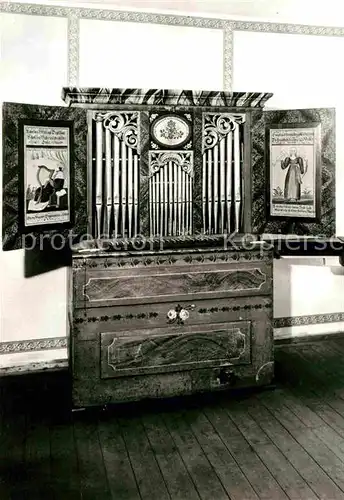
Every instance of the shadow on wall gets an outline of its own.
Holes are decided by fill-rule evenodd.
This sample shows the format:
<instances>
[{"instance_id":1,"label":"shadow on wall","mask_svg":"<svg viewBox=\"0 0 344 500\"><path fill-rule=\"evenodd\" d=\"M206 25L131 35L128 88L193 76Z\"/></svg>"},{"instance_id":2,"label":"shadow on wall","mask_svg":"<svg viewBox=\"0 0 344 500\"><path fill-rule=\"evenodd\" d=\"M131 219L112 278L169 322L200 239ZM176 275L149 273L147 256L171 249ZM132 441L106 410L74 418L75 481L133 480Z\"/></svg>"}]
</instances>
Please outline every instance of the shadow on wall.
<instances>
[{"instance_id":1,"label":"shadow on wall","mask_svg":"<svg viewBox=\"0 0 344 500\"><path fill-rule=\"evenodd\" d=\"M29 278L55 270L72 265L72 254L69 246L60 250L53 249L49 243L45 244L43 249L38 247L29 250L25 250L24 262L25 278Z\"/></svg>"}]
</instances>

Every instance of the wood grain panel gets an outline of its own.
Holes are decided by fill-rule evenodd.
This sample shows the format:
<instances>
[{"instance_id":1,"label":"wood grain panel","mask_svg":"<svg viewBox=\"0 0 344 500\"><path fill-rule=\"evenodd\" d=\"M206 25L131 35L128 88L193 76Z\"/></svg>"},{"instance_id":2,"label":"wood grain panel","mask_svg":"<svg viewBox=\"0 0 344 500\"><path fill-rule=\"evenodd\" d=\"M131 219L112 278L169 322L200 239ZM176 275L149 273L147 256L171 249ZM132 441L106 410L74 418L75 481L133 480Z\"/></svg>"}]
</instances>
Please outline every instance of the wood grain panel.
<instances>
[{"instance_id":1,"label":"wood grain panel","mask_svg":"<svg viewBox=\"0 0 344 500\"><path fill-rule=\"evenodd\" d=\"M248 269L239 269L220 271L155 274L142 274L138 276L128 276L93 278L89 279L84 288L84 295L87 303L95 305L106 302L121 303L122 299L143 299L147 300L155 298L164 299L191 294L195 295L202 294L217 294L222 292L233 293L241 292L245 293L259 292L267 281L267 276L259 267Z\"/></svg>"},{"instance_id":2,"label":"wood grain panel","mask_svg":"<svg viewBox=\"0 0 344 500\"><path fill-rule=\"evenodd\" d=\"M250 364L250 344L251 322L238 322L224 324L211 325L207 327L197 326L186 328L186 332L176 333L170 333L168 329L158 329L150 330L148 335L143 336L141 330L133 331L128 336L119 336L115 333L101 333L101 378L108 378L126 375L134 375L153 372L165 371L176 371L209 366L228 366L236 364Z\"/></svg>"},{"instance_id":3,"label":"wood grain panel","mask_svg":"<svg viewBox=\"0 0 344 500\"><path fill-rule=\"evenodd\" d=\"M272 265L271 252L230 251L194 248L179 251L98 253L73 258L74 278L74 303L72 341L73 403L78 407L153 398L170 397L212 390L266 385L271 382L273 375L272 288ZM185 309L190 313L188 318L171 315L171 310Z\"/></svg>"}]
</instances>

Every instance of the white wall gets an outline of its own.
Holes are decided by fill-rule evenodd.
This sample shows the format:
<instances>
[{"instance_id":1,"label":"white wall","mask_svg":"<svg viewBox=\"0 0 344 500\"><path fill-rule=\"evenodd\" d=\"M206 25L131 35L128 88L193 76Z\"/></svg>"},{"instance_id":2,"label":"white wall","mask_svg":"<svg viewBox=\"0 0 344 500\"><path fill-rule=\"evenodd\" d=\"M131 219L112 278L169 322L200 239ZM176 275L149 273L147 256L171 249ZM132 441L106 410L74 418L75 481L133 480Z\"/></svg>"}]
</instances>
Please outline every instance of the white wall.
<instances>
[{"instance_id":1,"label":"white wall","mask_svg":"<svg viewBox=\"0 0 344 500\"><path fill-rule=\"evenodd\" d=\"M115 22L82 20L80 24L80 86L97 86L143 88L158 87L193 89L205 88L221 90L223 82L223 36L221 31L208 29L146 25L132 23L124 24ZM45 17L2 14L2 45L3 101L13 101L40 104L63 105L60 97L62 86L67 85L67 20ZM62 269L32 278L24 278L24 252L20 250L4 252L0 251L2 302L2 320L0 341L5 341L64 336L66 332L67 269ZM209 71L204 76L204 53L213 54L209 61ZM109 49L113 53L109 60Z\"/></svg>"},{"instance_id":2,"label":"white wall","mask_svg":"<svg viewBox=\"0 0 344 500\"><path fill-rule=\"evenodd\" d=\"M267 104L267 108L294 109L302 108L335 107L336 111L336 235L344 235L344 199L342 195L344 188L344 119L344 105L342 84L344 80L344 67L339 62L339 54L344 53L344 38L319 36L242 32L236 31L234 35L233 90L245 89L270 91L275 94ZM319 266L319 259L308 258L300 262L294 259L282 259L274 263L274 317L300 316L344 311L344 274L334 274L330 267ZM288 330L289 336L293 331L297 334L311 333L312 329L320 333L332 327L322 325L322 327L297 327ZM336 327L344 330L344 324ZM284 331L275 333L283 335Z\"/></svg>"},{"instance_id":3,"label":"white wall","mask_svg":"<svg viewBox=\"0 0 344 500\"><path fill-rule=\"evenodd\" d=\"M79 85L85 87L148 88L201 89L221 90L223 86L223 35L222 30L212 29L157 25L137 23L126 23L110 21L80 20L80 60ZM111 50L111 62L109 65L109 50ZM207 71L203 71L206 58Z\"/></svg>"},{"instance_id":4,"label":"white wall","mask_svg":"<svg viewBox=\"0 0 344 500\"><path fill-rule=\"evenodd\" d=\"M142 25L133 23L123 24L106 21L82 20L80 24L80 85L119 87L164 87L221 89L223 84L223 41L221 32L209 29ZM343 79L338 58L343 52L343 39L264 34L241 32L234 35L234 90L259 90L276 92L271 105L281 107L338 106L338 137L342 136L344 117L339 92ZM67 84L67 20L59 18L1 14L1 39L2 63L1 71L2 100L42 104L63 105L60 99L61 87ZM66 268L28 279L24 279L24 255L22 251L0 252L0 263L2 300L0 341L61 336L66 335ZM302 299L291 302L289 294L284 297L286 306L283 310L283 299L279 298L276 313L282 316L293 314L308 314L311 309L318 313L320 305L327 311L329 306L344 309L337 292L334 304L332 294L341 287L336 283L333 289L329 284L326 289L331 297L325 304L312 295L313 308L302 309ZM282 284L285 276L289 276L296 297L301 293L295 284L302 279L303 287L314 270L314 265L307 271L297 269L278 271ZM298 69L298 81L285 76L295 64ZM344 177L337 171L338 191L344 189ZM319 291L323 283L332 283L332 278L322 276L319 282ZM338 165L342 163L343 151L338 140ZM338 217L337 226L344 235L344 223ZM213 2L205 2L203 6L208 8ZM301 12L297 4L293 13ZM107 57L111 50L111 65ZM338 204L343 200L337 196ZM157 9L164 6L156 4Z\"/></svg>"},{"instance_id":5,"label":"white wall","mask_svg":"<svg viewBox=\"0 0 344 500\"><path fill-rule=\"evenodd\" d=\"M1 101L23 102L41 104L63 105L60 96L62 86L67 84L67 19L9 14L2 13L1 19ZM0 271L1 321L0 340L5 341L66 336L66 269L61 269L28 279L24 278L24 251L20 250L4 252L0 249ZM2 183L2 171L0 177Z\"/></svg>"}]
</instances>

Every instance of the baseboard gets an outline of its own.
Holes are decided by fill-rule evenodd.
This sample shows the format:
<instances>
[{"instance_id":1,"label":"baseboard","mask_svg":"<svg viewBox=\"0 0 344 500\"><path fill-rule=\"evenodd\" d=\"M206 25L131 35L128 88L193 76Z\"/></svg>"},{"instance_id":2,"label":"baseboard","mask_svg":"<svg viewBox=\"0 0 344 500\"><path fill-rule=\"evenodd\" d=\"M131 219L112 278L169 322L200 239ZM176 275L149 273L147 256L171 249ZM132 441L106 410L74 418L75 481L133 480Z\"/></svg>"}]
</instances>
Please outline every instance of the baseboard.
<instances>
[{"instance_id":1,"label":"baseboard","mask_svg":"<svg viewBox=\"0 0 344 500\"><path fill-rule=\"evenodd\" d=\"M339 339L344 339L344 331L337 331L339 332L317 334L303 335L287 337L278 338L274 340L274 347L277 348L282 347L287 345L302 344L306 344L304 343L311 344L317 342L332 340Z\"/></svg>"},{"instance_id":2,"label":"baseboard","mask_svg":"<svg viewBox=\"0 0 344 500\"><path fill-rule=\"evenodd\" d=\"M0 355L5 355L17 353L28 352L36 352L44 350L51 350L67 348L67 337L65 336L63 337L55 337L36 339L19 340L3 342L0 342Z\"/></svg>"},{"instance_id":3,"label":"baseboard","mask_svg":"<svg viewBox=\"0 0 344 500\"><path fill-rule=\"evenodd\" d=\"M66 358L64 359L59 359L39 362L35 362L23 364L4 367L0 367L0 377L10 376L17 375L24 375L32 373L46 372L61 371L68 371L68 359Z\"/></svg>"},{"instance_id":4,"label":"baseboard","mask_svg":"<svg viewBox=\"0 0 344 500\"><path fill-rule=\"evenodd\" d=\"M296 316L278 317L273 319L273 325L275 330L282 328L291 327L305 326L316 325L322 325L328 323L337 323L344 322L344 312L334 312L332 313L326 313L307 315Z\"/></svg>"}]
</instances>

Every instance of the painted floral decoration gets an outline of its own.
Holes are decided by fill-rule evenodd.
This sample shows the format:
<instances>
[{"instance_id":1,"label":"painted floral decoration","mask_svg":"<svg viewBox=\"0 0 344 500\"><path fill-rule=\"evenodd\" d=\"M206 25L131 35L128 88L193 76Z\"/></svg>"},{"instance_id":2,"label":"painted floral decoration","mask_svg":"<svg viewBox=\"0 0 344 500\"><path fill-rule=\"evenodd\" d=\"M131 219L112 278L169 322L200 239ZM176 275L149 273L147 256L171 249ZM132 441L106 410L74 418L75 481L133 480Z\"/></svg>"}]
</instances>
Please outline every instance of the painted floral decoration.
<instances>
[{"instance_id":1,"label":"painted floral decoration","mask_svg":"<svg viewBox=\"0 0 344 500\"><path fill-rule=\"evenodd\" d=\"M168 319L171 320L175 320L177 317L177 311L173 309L170 309L167 314Z\"/></svg>"},{"instance_id":2,"label":"painted floral decoration","mask_svg":"<svg viewBox=\"0 0 344 500\"><path fill-rule=\"evenodd\" d=\"M166 129L162 129L160 132L161 137L165 138L166 139L178 139L183 137L184 133L183 131L179 130L178 129L174 120L169 120L167 123Z\"/></svg>"},{"instance_id":3,"label":"painted floral decoration","mask_svg":"<svg viewBox=\"0 0 344 500\"><path fill-rule=\"evenodd\" d=\"M194 304L183 307L182 306L178 304L175 309L170 309L167 314L168 322L172 323L182 324L190 317L189 310L193 310L195 309L195 305Z\"/></svg>"},{"instance_id":4,"label":"painted floral decoration","mask_svg":"<svg viewBox=\"0 0 344 500\"><path fill-rule=\"evenodd\" d=\"M179 316L182 321L184 321L188 319L189 317L189 313L186 309L182 309L179 313Z\"/></svg>"}]
</instances>

